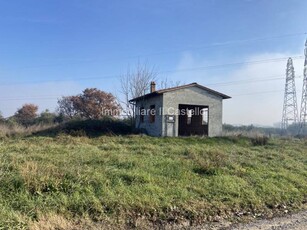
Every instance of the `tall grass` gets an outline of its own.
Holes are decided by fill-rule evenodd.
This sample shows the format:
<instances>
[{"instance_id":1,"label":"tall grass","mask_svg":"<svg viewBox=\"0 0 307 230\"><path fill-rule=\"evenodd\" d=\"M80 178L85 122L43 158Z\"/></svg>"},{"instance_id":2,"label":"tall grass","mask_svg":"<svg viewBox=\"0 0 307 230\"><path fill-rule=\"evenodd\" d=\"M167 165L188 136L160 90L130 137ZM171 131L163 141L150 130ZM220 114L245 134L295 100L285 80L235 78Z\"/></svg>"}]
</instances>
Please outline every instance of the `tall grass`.
<instances>
[{"instance_id":1,"label":"tall grass","mask_svg":"<svg viewBox=\"0 0 307 230\"><path fill-rule=\"evenodd\" d=\"M0 123L0 137L8 137L19 136L30 135L40 131L46 130L58 126L55 124L47 124L49 125L44 124L40 124L34 125L27 127L21 125L16 123L17 124L12 124Z\"/></svg>"},{"instance_id":2,"label":"tall grass","mask_svg":"<svg viewBox=\"0 0 307 230\"><path fill-rule=\"evenodd\" d=\"M97 229L118 227L131 228L150 224L162 227L166 224L187 222L193 226L217 217L231 219L241 213L247 216L271 215L284 212L284 206L291 211L302 207L307 197L307 141L295 139L270 139L266 145L253 145L249 138L238 137L204 138L193 137L185 138L155 138L135 135L121 136L102 136L90 139L86 136L74 137L64 134L59 134L54 137L36 137L9 138L0 142L0 228L23 229L21 228L45 229L49 226L56 226L60 229Z\"/></svg>"}]
</instances>

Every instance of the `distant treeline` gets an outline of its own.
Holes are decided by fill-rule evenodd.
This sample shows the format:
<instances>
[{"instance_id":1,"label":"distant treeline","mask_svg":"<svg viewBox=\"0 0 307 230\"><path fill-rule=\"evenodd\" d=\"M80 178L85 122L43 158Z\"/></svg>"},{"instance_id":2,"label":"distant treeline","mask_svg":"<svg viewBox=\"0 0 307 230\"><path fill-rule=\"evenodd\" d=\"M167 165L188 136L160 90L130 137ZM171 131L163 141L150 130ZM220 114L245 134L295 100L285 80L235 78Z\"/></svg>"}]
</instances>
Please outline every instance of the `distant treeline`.
<instances>
[{"instance_id":1,"label":"distant treeline","mask_svg":"<svg viewBox=\"0 0 307 230\"><path fill-rule=\"evenodd\" d=\"M14 115L8 118L4 118L0 114L0 123L8 125L21 125L25 127L29 127L35 125L49 125L75 119L84 120L88 119L93 120L97 120L105 118L114 118L119 116L121 112L121 107L115 97L110 93L105 92L95 88L87 88L80 94L73 96L67 96L63 97L58 100L58 106L55 113L48 110L38 113L38 106L34 104L29 103L24 105L16 111Z\"/></svg>"},{"instance_id":2,"label":"distant treeline","mask_svg":"<svg viewBox=\"0 0 307 230\"><path fill-rule=\"evenodd\" d=\"M14 125L21 125L25 127L27 127L35 125L49 125L57 123L61 123L67 119L65 115L46 110L42 112L39 115L37 112L38 108L36 105L30 104L25 104L22 108L17 111L13 116L6 118L0 116L0 123L3 125L13 126Z\"/></svg>"},{"instance_id":3,"label":"distant treeline","mask_svg":"<svg viewBox=\"0 0 307 230\"><path fill-rule=\"evenodd\" d=\"M296 136L300 135L307 134L307 130L306 127L304 128L300 134L299 133L299 125L300 124L296 123L294 124L290 124L286 131L280 128L270 127L260 127L252 125L248 125L236 126L228 124L223 124L223 131L225 135L229 134L230 135L235 134L233 135L238 135L242 134L243 135L254 134L256 133L268 136Z\"/></svg>"}]
</instances>

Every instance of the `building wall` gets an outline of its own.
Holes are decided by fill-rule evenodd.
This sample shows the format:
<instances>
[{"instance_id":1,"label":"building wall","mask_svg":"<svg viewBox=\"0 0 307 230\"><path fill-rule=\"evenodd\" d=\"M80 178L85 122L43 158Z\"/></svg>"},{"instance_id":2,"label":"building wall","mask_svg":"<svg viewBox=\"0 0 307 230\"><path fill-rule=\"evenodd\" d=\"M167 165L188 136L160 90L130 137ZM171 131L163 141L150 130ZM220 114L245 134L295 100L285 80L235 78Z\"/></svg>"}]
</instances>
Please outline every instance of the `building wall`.
<instances>
[{"instance_id":1,"label":"building wall","mask_svg":"<svg viewBox=\"0 0 307 230\"><path fill-rule=\"evenodd\" d=\"M179 89L181 90L172 91L164 93L163 98L163 115L173 115L174 109L178 109L179 104L183 104L200 105L209 106L209 121L208 134L210 137L222 135L222 97L213 94L197 87L189 87L191 88ZM179 117L177 114L175 117L175 136L178 136L178 125ZM163 118L162 121L162 136L166 136L165 129L165 123Z\"/></svg>"},{"instance_id":2,"label":"building wall","mask_svg":"<svg viewBox=\"0 0 307 230\"><path fill-rule=\"evenodd\" d=\"M151 105L155 105L156 113L155 117L155 121L154 123L150 123L149 116L147 115L144 116L144 121L142 124L140 121L140 117L138 114L136 117L136 128L146 130L147 134L153 136L162 136L162 121L163 117L160 111L162 111L163 103L163 95L159 95L151 98L148 98L144 100L140 100L136 102L136 111L140 111L138 110L143 106L145 110L149 110Z\"/></svg>"}]
</instances>

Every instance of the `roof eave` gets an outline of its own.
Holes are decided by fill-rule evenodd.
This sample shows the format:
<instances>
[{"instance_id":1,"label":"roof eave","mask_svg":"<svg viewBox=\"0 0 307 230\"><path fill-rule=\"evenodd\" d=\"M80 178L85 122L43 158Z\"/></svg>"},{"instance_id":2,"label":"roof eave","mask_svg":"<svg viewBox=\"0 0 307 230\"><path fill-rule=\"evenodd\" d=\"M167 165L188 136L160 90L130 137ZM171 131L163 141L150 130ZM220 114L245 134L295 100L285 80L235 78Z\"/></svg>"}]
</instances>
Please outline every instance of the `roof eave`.
<instances>
[{"instance_id":1,"label":"roof eave","mask_svg":"<svg viewBox=\"0 0 307 230\"><path fill-rule=\"evenodd\" d=\"M182 86L174 87L166 89L158 90L152 93L146 94L142 96L129 100L130 104L132 102L138 101L142 99L146 99L146 98L154 96L176 90L181 89L187 88L195 86L207 91L215 95L221 96L223 100L224 99L230 99L231 97L227 95L223 94L211 89L204 86L200 85L196 83L193 83L185 85Z\"/></svg>"},{"instance_id":2,"label":"roof eave","mask_svg":"<svg viewBox=\"0 0 307 230\"><path fill-rule=\"evenodd\" d=\"M129 99L129 103L141 100L141 99L145 99L149 97L155 96L161 93L158 93L158 91L155 91L155 92L147 94L134 98L130 100Z\"/></svg>"}]
</instances>

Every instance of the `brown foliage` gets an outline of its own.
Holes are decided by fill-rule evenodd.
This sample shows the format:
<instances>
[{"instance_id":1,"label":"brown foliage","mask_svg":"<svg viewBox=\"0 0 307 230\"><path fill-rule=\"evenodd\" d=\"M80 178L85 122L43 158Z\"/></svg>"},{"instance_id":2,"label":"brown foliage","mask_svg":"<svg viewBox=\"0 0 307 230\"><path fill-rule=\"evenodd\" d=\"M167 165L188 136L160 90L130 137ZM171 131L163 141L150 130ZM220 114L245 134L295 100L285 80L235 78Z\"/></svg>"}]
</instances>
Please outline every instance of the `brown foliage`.
<instances>
[{"instance_id":1,"label":"brown foliage","mask_svg":"<svg viewBox=\"0 0 307 230\"><path fill-rule=\"evenodd\" d=\"M110 117L119 116L121 108L115 98L111 93L107 93L96 88L86 88L82 94L75 96L63 97L58 101L59 107L59 111L65 115L71 117L78 116L83 118L92 119L99 119L106 116L112 116Z\"/></svg>"},{"instance_id":2,"label":"brown foliage","mask_svg":"<svg viewBox=\"0 0 307 230\"><path fill-rule=\"evenodd\" d=\"M15 114L15 116L18 122L24 125L29 125L37 116L38 106L33 104L24 104L20 109L19 108Z\"/></svg>"}]
</instances>

